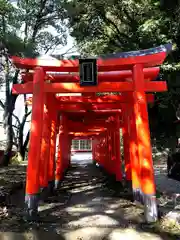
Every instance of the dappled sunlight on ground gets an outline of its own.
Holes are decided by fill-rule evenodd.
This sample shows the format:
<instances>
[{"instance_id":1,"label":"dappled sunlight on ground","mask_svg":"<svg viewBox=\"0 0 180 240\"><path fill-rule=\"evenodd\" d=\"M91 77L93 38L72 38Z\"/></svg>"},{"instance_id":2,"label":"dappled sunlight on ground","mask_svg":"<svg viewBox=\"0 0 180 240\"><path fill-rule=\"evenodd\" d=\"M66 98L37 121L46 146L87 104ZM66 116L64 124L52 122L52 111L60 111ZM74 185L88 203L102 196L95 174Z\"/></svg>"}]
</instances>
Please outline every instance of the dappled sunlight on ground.
<instances>
[{"instance_id":1,"label":"dappled sunlight on ground","mask_svg":"<svg viewBox=\"0 0 180 240\"><path fill-rule=\"evenodd\" d=\"M78 161L79 154L73 156L72 166L67 173L62 183L60 188L55 196L49 197L48 202L44 202L42 198L39 207L41 219L40 223L28 223L22 219L24 195L24 192L22 191L15 195L11 203L13 207L9 208L9 217L5 218L1 220L0 230L5 232L2 239L0 234L0 239L11 240L50 240L62 240L118 240L126 240L130 239L137 240L146 239L159 240L174 239L167 236L166 231L161 231L156 235L153 233L155 229L147 226L144 222L144 215L142 207L137 207L131 200L131 193L125 194L122 185L116 185L108 175L98 167L92 164L91 154L82 154Z\"/></svg>"}]
</instances>

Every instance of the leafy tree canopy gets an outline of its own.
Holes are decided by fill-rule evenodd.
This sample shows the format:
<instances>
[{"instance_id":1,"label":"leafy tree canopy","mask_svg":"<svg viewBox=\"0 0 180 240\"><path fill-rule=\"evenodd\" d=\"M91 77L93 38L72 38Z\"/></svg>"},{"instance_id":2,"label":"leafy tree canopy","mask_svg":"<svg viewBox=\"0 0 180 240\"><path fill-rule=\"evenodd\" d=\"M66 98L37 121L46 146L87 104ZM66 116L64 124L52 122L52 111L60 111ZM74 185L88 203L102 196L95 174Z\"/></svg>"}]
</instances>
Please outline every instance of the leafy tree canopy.
<instances>
[{"instance_id":1,"label":"leafy tree canopy","mask_svg":"<svg viewBox=\"0 0 180 240\"><path fill-rule=\"evenodd\" d=\"M52 49L59 45L66 45L66 32L67 30L65 22L65 10L62 6L61 1L55 0L19 0L16 5L14 5L5 0L0 0L0 38L1 42L8 50L11 55L15 54L27 56L33 56L33 52L36 56L40 52L47 52Z\"/></svg>"},{"instance_id":2,"label":"leafy tree canopy","mask_svg":"<svg viewBox=\"0 0 180 240\"><path fill-rule=\"evenodd\" d=\"M128 51L148 48L169 42L172 42L176 50L171 57L171 62L177 62L179 59L179 55L177 51L179 52L179 33L180 35L179 26L180 21L178 11L179 7L174 0L171 5L171 14L169 14L169 5L167 5L166 1L162 2L158 0L105 0L94 0L90 1L80 0L72 0L65 4L69 21L69 26L71 30L71 34L76 40L79 45L80 51L84 54L90 54L95 55L120 51Z\"/></svg>"},{"instance_id":3,"label":"leafy tree canopy","mask_svg":"<svg viewBox=\"0 0 180 240\"><path fill-rule=\"evenodd\" d=\"M180 102L180 75L179 73L180 67L180 3L176 0L171 1L165 0L93 0L89 1L83 0L73 0L65 2L65 6L67 13L71 35L75 38L80 50L81 54L86 56L93 55L97 55L125 51L129 51L149 48L170 42L173 44L173 52L170 54L161 68L161 78L167 79L169 90L167 93L157 93L156 95L158 104L158 113L153 115L160 120L158 120L160 124L163 122L167 125L173 124L176 117L175 114ZM164 130L168 128L165 126Z\"/></svg>"}]
</instances>

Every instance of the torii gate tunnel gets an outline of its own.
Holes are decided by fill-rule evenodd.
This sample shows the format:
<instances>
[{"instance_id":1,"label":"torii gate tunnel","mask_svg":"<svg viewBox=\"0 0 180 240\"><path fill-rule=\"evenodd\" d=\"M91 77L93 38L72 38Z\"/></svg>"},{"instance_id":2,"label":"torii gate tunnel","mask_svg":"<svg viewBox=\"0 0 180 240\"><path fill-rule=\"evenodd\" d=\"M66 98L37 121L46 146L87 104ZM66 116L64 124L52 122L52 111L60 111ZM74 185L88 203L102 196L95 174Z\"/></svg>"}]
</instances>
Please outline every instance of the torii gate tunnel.
<instances>
[{"instance_id":1,"label":"torii gate tunnel","mask_svg":"<svg viewBox=\"0 0 180 240\"><path fill-rule=\"evenodd\" d=\"M145 218L147 222L152 222L156 221L158 217L156 199L156 188L154 178L151 144L148 119L147 102L153 102L153 92L167 91L167 86L165 81L156 81L159 71L159 67L163 62L171 49L171 45L167 44L156 48L132 52L114 54L104 57L100 57L94 60L55 60L25 59L17 57L12 57L12 61L17 68L26 70L22 74L23 83L13 85L12 90L14 94L33 94L32 101L32 114L26 185L26 194L25 201L27 208L27 213L30 218L36 218L38 215L38 202L40 190L43 188L53 189L58 187L70 163L71 141L76 138L88 138L92 139L93 154L93 159L98 163L110 174L115 175L117 181L122 181L122 172L120 146L120 127L123 131L123 140L126 181L132 182L132 187L134 199L144 204ZM56 139L58 133L59 135L58 159L55 162L55 157ZM104 96L98 96L99 91L109 93ZM81 93L81 96L72 96L72 93ZM119 95L112 95L111 92L119 92ZM67 93L68 95L63 97L60 93ZM89 70L93 73L88 75Z\"/></svg>"}]
</instances>

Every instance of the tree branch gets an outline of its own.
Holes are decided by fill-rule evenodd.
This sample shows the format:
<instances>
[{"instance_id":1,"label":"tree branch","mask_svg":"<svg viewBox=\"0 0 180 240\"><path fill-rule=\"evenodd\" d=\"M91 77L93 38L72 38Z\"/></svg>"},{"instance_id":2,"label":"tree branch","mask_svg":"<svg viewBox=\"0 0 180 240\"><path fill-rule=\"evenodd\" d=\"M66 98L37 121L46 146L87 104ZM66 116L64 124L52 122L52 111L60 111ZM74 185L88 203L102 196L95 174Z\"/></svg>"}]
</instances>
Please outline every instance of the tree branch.
<instances>
[{"instance_id":1,"label":"tree branch","mask_svg":"<svg viewBox=\"0 0 180 240\"><path fill-rule=\"evenodd\" d=\"M110 26L112 31L114 32L116 37L118 40L118 41L122 43L122 40L120 36L121 36L127 40L129 40L129 36L119 30L118 26L109 18L105 15L106 14L102 12L104 11L98 11L98 13L102 18L106 24Z\"/></svg>"},{"instance_id":2,"label":"tree branch","mask_svg":"<svg viewBox=\"0 0 180 240\"><path fill-rule=\"evenodd\" d=\"M0 105L4 110L5 108L5 107L4 103L0 100Z\"/></svg>"},{"instance_id":3,"label":"tree branch","mask_svg":"<svg viewBox=\"0 0 180 240\"><path fill-rule=\"evenodd\" d=\"M18 129L20 128L15 125L12 125L12 127L16 128L14 129Z\"/></svg>"},{"instance_id":4,"label":"tree branch","mask_svg":"<svg viewBox=\"0 0 180 240\"><path fill-rule=\"evenodd\" d=\"M45 5L47 1L48 0L41 0L40 5L41 3L40 8L40 9L36 17L36 20L33 31L31 41L33 44L35 41L35 39L39 29L39 25L42 17L43 16L42 13L45 7Z\"/></svg>"},{"instance_id":5,"label":"tree branch","mask_svg":"<svg viewBox=\"0 0 180 240\"><path fill-rule=\"evenodd\" d=\"M13 113L12 114L12 115L17 121L20 126L20 121L18 117Z\"/></svg>"},{"instance_id":6,"label":"tree branch","mask_svg":"<svg viewBox=\"0 0 180 240\"><path fill-rule=\"evenodd\" d=\"M47 48L45 52L46 55L51 48L52 50L53 45L55 48L58 44L58 39L54 42L48 47Z\"/></svg>"},{"instance_id":7,"label":"tree branch","mask_svg":"<svg viewBox=\"0 0 180 240\"><path fill-rule=\"evenodd\" d=\"M32 112L33 111L29 111L26 115L25 113L25 118L27 118Z\"/></svg>"}]
</instances>

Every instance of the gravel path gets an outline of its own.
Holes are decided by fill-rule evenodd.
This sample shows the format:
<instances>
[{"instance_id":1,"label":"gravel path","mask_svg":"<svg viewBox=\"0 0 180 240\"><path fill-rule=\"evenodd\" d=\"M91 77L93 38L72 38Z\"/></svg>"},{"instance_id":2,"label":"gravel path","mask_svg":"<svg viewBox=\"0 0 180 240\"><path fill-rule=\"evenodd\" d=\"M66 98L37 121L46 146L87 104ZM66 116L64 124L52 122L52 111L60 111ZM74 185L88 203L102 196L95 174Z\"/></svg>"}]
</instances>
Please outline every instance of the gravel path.
<instances>
[{"instance_id":1,"label":"gravel path","mask_svg":"<svg viewBox=\"0 0 180 240\"><path fill-rule=\"evenodd\" d=\"M50 200L50 204L41 202L40 211L42 220L39 224L28 223L22 220L24 194L21 190L11 199L11 203L1 218L0 231L0 239L9 240L50 240L58 239L61 240L77 240L75 239L84 240L102 240L111 240L132 239L136 240L145 239L159 240L174 239L178 239L177 236L173 237L168 236L163 228L158 234L152 234L157 229L153 226L149 227L143 223L143 209L137 206L128 199L128 195L121 191L117 194L114 193L113 186L109 189L110 185L105 175L101 171L91 164L83 164L79 165L75 164L67 174L58 195Z\"/></svg>"}]
</instances>

